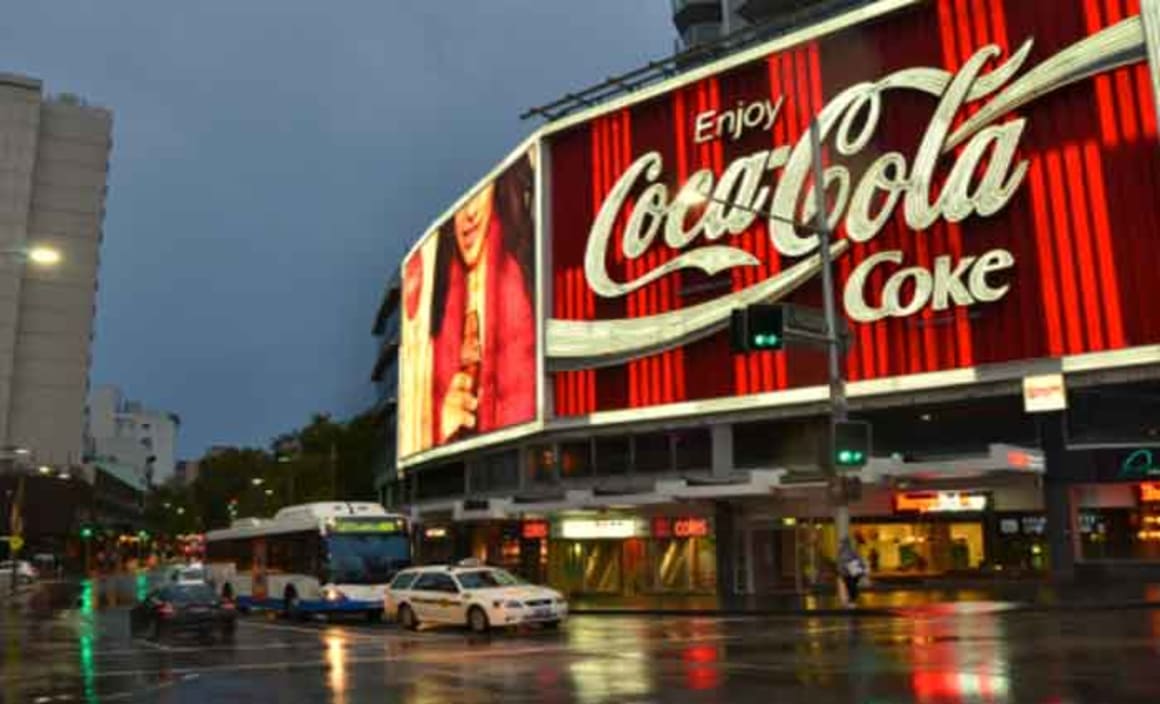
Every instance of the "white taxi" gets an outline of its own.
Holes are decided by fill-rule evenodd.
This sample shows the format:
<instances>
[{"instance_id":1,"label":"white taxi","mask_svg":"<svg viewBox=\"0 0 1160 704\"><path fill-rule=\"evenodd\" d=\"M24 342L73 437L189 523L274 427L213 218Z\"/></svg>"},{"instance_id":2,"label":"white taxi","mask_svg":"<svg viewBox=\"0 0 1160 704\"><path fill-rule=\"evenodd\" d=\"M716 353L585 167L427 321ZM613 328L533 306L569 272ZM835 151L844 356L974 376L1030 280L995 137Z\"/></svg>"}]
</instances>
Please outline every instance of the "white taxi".
<instances>
[{"instance_id":1,"label":"white taxi","mask_svg":"<svg viewBox=\"0 0 1160 704\"><path fill-rule=\"evenodd\" d=\"M541 624L549 628L556 628L568 615L568 603L560 593L548 588L530 584L502 569L469 563L452 566L429 566L406 569L398 573L387 588L384 601L385 616L414 631L421 624L449 624L466 626L475 632L484 632L492 628L517 626L524 624Z\"/></svg>"}]
</instances>

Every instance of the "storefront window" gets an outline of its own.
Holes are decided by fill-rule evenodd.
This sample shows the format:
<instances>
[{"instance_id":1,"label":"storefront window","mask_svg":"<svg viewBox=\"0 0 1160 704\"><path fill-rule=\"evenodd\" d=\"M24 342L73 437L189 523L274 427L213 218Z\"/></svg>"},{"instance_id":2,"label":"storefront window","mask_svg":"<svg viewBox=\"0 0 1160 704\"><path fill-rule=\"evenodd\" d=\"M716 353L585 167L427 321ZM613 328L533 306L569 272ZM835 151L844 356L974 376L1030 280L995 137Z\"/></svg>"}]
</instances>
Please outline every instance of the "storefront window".
<instances>
[{"instance_id":1,"label":"storefront window","mask_svg":"<svg viewBox=\"0 0 1160 704\"><path fill-rule=\"evenodd\" d=\"M1079 485L1075 488L1076 502L1076 524L1080 545L1079 555L1082 560L1111 560L1160 561L1160 484L1153 482L1131 484L1111 483L1095 485Z\"/></svg>"},{"instance_id":2,"label":"storefront window","mask_svg":"<svg viewBox=\"0 0 1160 704\"><path fill-rule=\"evenodd\" d=\"M852 535L869 565L871 573L885 576L900 575L928 575L981 568L984 560L984 532L982 522L931 522L858 524L852 527Z\"/></svg>"}]
</instances>

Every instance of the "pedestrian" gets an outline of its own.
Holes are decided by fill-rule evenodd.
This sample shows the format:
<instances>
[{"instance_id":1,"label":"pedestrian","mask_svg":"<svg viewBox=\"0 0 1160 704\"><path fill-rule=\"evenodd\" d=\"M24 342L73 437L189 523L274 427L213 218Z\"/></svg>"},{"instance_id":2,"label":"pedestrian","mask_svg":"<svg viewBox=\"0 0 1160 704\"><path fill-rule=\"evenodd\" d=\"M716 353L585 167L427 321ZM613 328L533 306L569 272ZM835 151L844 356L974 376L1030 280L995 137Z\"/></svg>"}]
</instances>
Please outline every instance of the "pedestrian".
<instances>
[{"instance_id":1,"label":"pedestrian","mask_svg":"<svg viewBox=\"0 0 1160 704\"><path fill-rule=\"evenodd\" d=\"M865 563L850 538L846 537L842 539L839 547L838 562L839 571L845 591L843 598L843 606L850 607L856 605L859 591L859 583L867 572Z\"/></svg>"}]
</instances>

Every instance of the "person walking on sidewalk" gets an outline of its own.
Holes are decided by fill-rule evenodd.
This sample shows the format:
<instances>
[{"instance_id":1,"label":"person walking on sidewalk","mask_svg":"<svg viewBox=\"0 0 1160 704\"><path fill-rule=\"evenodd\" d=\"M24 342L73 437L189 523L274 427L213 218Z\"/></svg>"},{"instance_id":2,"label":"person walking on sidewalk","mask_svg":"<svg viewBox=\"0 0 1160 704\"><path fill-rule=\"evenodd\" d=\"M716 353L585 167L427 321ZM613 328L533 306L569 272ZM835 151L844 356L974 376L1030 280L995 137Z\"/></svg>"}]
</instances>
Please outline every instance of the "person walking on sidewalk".
<instances>
[{"instance_id":1,"label":"person walking on sidewalk","mask_svg":"<svg viewBox=\"0 0 1160 704\"><path fill-rule=\"evenodd\" d=\"M839 570L845 592L842 596L844 606L851 607L856 605L859 592L859 584L867 572L865 563L850 538L846 537L841 542L839 548L838 562Z\"/></svg>"}]
</instances>

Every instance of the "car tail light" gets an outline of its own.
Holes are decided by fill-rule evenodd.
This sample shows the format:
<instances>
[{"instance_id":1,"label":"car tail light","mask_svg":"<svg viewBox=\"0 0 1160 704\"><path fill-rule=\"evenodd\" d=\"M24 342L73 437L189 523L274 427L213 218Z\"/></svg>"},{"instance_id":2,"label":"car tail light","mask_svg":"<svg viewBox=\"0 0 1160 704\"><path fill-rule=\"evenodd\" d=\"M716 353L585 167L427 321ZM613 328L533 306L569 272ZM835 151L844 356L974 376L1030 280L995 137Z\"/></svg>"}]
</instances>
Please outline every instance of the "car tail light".
<instances>
[{"instance_id":1,"label":"car tail light","mask_svg":"<svg viewBox=\"0 0 1160 704\"><path fill-rule=\"evenodd\" d=\"M230 600L223 600L220 605L223 610L230 611L234 611L236 607L234 602Z\"/></svg>"},{"instance_id":2,"label":"car tail light","mask_svg":"<svg viewBox=\"0 0 1160 704\"><path fill-rule=\"evenodd\" d=\"M176 609L172 604L164 603L158 607L158 615L163 618L169 618L176 615Z\"/></svg>"}]
</instances>

